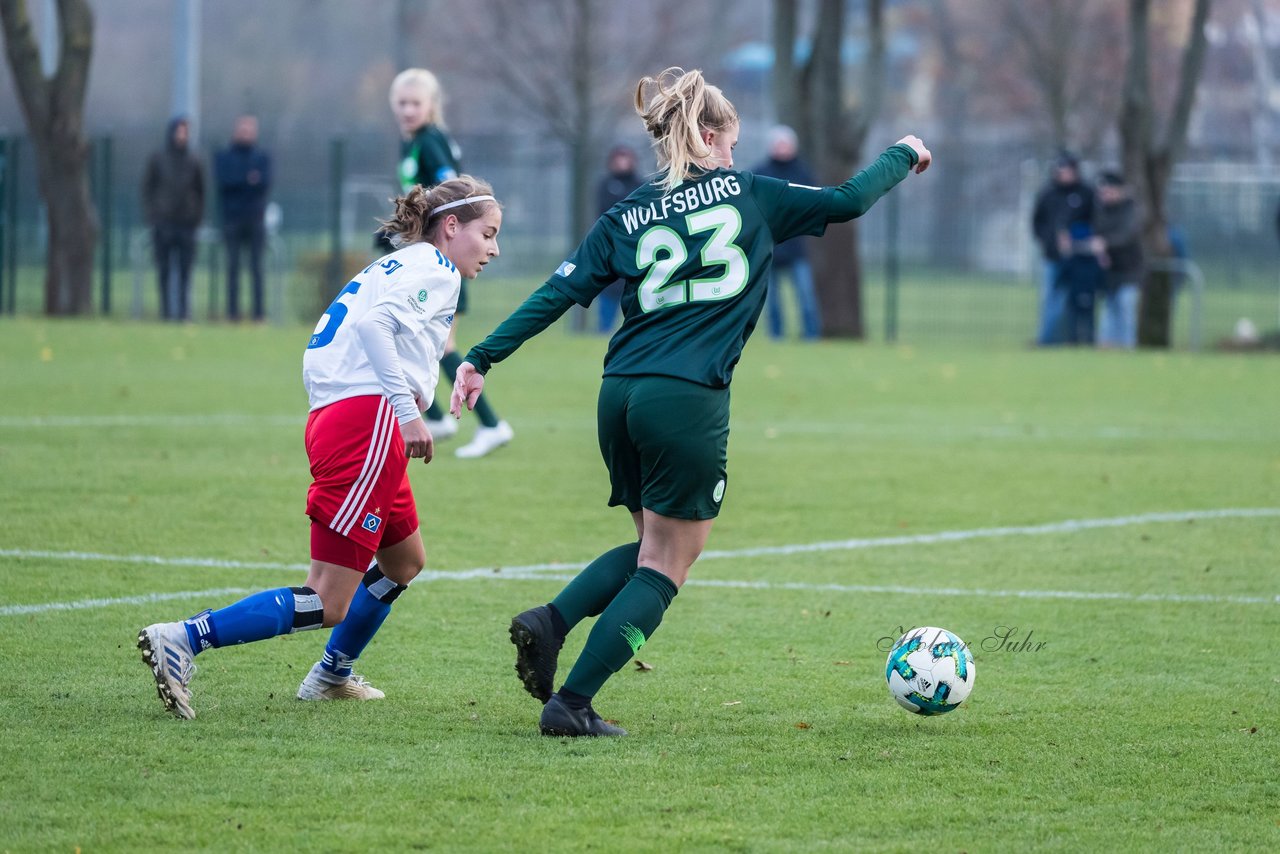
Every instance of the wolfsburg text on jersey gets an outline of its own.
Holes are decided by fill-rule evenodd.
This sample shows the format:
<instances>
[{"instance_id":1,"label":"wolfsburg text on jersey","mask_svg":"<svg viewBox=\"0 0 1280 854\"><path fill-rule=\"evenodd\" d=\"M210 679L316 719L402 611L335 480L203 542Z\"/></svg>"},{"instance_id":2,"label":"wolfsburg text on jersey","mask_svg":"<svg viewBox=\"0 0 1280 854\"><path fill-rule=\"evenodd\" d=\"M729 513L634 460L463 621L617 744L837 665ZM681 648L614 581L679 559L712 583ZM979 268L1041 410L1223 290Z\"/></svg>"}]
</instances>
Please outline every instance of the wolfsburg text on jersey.
<instances>
[{"instance_id":1,"label":"wolfsburg text on jersey","mask_svg":"<svg viewBox=\"0 0 1280 854\"><path fill-rule=\"evenodd\" d=\"M621 218L628 235L653 221L663 220L672 214L685 214L706 205L710 205L732 196L740 196L742 189L735 174L716 176L706 181L691 185L682 185L660 199L640 206L621 211Z\"/></svg>"}]
</instances>

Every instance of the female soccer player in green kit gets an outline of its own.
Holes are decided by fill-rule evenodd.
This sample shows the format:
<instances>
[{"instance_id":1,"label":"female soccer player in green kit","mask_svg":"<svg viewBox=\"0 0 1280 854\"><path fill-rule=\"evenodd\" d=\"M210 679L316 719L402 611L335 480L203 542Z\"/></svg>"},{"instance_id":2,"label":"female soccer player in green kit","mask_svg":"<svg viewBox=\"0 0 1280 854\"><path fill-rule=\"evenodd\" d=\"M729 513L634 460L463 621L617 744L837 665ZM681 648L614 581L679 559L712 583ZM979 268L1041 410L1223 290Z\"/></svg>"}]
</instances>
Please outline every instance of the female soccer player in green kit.
<instances>
[{"instance_id":1,"label":"female soccer player in green kit","mask_svg":"<svg viewBox=\"0 0 1280 854\"><path fill-rule=\"evenodd\" d=\"M393 80L389 95L392 110L401 131L401 160L398 173L402 193L407 194L416 184L428 189L461 174L461 150L445 130L443 115L443 94L436 76L427 69L409 68L399 73ZM459 458L476 458L484 456L511 441L515 435L509 424L498 416L486 397L477 401L476 413L481 423L472 440L454 451ZM425 415L428 427L436 440L448 439L458 432L457 421L449 420L432 398ZM444 373L452 380L461 358L456 351L456 322L451 331L441 363ZM464 278L458 299L456 317L464 315L468 309L468 285ZM376 242L388 254L396 248L380 233Z\"/></svg>"},{"instance_id":2,"label":"female soccer player in green kit","mask_svg":"<svg viewBox=\"0 0 1280 854\"><path fill-rule=\"evenodd\" d=\"M858 217L913 170L924 172L932 158L920 139L909 135L882 153L874 163L836 188L802 186L733 169L733 149L740 131L736 108L698 72L671 68L638 84L634 104L655 141L660 175L604 214L568 260L484 341L472 348L458 370L450 407L456 417L480 395L487 370L560 317L575 302L585 307L608 284L622 278L624 322L609 344L598 405L598 440L611 483L610 506L623 505L632 513L639 540L610 550L591 563L549 603L516 615L509 630L517 649L516 670L527 690L544 703L540 732L555 736L619 736L626 731L602 720L590 705L595 694L649 639L702 551L725 494L730 385L733 370L764 306L774 244L801 234L821 235L828 224ZM559 651L568 632L585 617L599 615L582 652L559 691L552 693Z\"/></svg>"}]
</instances>

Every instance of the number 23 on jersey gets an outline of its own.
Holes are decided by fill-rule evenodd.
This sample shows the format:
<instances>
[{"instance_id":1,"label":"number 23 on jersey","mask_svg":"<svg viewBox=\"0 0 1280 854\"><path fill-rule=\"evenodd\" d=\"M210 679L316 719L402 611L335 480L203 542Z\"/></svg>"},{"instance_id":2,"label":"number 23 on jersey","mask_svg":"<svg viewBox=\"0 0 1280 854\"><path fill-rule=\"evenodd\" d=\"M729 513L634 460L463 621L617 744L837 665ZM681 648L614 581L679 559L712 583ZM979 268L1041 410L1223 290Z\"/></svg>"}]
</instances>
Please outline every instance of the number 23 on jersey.
<instances>
[{"instance_id":1,"label":"number 23 on jersey","mask_svg":"<svg viewBox=\"0 0 1280 854\"><path fill-rule=\"evenodd\" d=\"M692 302L720 301L732 298L742 291L749 279L750 267L746 254L733 241L741 233L742 223L740 212L732 205L719 205L685 216L686 231L691 236L711 231L701 250L700 257L703 269L721 268L717 275L672 282L671 278L688 258L689 252L681 236L669 226L659 225L648 229L637 242L636 264L639 269L648 271L636 291L641 309L646 313L660 309Z\"/></svg>"}]
</instances>

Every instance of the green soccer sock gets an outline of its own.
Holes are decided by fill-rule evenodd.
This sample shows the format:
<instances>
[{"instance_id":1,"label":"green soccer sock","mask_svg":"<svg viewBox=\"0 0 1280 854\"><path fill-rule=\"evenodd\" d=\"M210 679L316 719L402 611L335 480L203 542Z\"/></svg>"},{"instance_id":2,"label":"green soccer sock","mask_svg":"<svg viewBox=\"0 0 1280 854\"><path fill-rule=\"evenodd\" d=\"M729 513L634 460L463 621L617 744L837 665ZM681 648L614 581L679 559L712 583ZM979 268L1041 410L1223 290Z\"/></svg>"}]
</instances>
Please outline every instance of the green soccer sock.
<instances>
[{"instance_id":1,"label":"green soccer sock","mask_svg":"<svg viewBox=\"0 0 1280 854\"><path fill-rule=\"evenodd\" d=\"M498 426L500 420L490 404L485 394L483 392L477 399L474 408L474 410L482 425L490 428Z\"/></svg>"},{"instance_id":2,"label":"green soccer sock","mask_svg":"<svg viewBox=\"0 0 1280 854\"><path fill-rule=\"evenodd\" d=\"M593 697L608 679L630 660L661 623L665 611L679 590L674 583L663 574L647 567L640 567L604 611L592 629L585 646L562 688L586 698Z\"/></svg>"},{"instance_id":3,"label":"green soccer sock","mask_svg":"<svg viewBox=\"0 0 1280 854\"><path fill-rule=\"evenodd\" d=\"M550 603L563 619L567 632L587 617L599 615L626 585L636 571L640 543L634 542L613 549L601 555L585 567Z\"/></svg>"}]
</instances>

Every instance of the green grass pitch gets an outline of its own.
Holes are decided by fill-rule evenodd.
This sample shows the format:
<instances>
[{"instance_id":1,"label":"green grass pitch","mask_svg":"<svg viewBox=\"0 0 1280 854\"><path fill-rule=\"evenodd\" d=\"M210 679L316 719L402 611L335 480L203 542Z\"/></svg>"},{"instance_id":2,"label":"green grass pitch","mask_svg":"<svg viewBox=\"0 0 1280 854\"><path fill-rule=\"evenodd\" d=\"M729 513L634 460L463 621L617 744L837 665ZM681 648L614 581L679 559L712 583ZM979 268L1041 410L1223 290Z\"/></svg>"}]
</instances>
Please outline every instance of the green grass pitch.
<instances>
[{"instance_id":1,"label":"green grass pitch","mask_svg":"<svg viewBox=\"0 0 1280 854\"><path fill-rule=\"evenodd\" d=\"M632 731L627 739L577 742L539 737L536 705L517 684L505 628L514 612L549 599L572 569L633 534L627 513L606 508L607 486L595 443L594 406L604 340L550 330L490 376L491 399L518 432L513 445L481 461L457 461L446 444L433 464L411 467L433 574L402 597L358 667L388 698L375 704L303 704L292 697L327 636L318 631L200 656L192 723L165 716L133 644L139 626L227 604L250 590L300 583L308 553L300 357L309 329L6 320L0 324L0 811L0 851L143 850L745 851L1274 850L1280 847L1277 702L1280 698L1280 362L1271 357L873 345L751 342L735 379L728 493L706 555L640 658L653 668L623 670L597 697L597 708ZM943 625L974 647L977 675L972 697L951 715L921 720L898 708L884 687L885 642L912 625ZM477 338L514 302L520 287L480 282L461 336ZM571 662L586 633L578 629L561 662Z\"/></svg>"}]
</instances>

